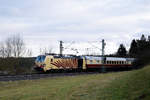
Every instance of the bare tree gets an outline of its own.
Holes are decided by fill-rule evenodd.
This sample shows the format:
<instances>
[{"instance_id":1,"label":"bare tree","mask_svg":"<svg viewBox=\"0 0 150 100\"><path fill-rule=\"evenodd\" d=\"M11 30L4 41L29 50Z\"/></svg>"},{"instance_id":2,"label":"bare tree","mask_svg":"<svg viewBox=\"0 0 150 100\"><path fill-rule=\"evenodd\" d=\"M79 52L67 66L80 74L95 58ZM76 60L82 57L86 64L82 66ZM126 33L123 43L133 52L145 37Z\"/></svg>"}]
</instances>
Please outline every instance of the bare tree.
<instances>
[{"instance_id":1,"label":"bare tree","mask_svg":"<svg viewBox=\"0 0 150 100\"><path fill-rule=\"evenodd\" d=\"M27 51L26 49L26 56L31 57L32 57L32 50L28 49Z\"/></svg>"},{"instance_id":2,"label":"bare tree","mask_svg":"<svg viewBox=\"0 0 150 100\"><path fill-rule=\"evenodd\" d=\"M24 55L26 51L25 45L23 39L24 38L20 38L22 37L18 34L16 35L14 35L14 36L10 38L10 40L12 43L12 52L14 57L20 57Z\"/></svg>"},{"instance_id":3,"label":"bare tree","mask_svg":"<svg viewBox=\"0 0 150 100\"><path fill-rule=\"evenodd\" d=\"M23 39L19 34L14 34L16 35L13 35L7 38L6 39L4 42L5 43L1 43L0 48L0 55L3 57L20 57L24 55L26 51L25 45Z\"/></svg>"},{"instance_id":4,"label":"bare tree","mask_svg":"<svg viewBox=\"0 0 150 100\"><path fill-rule=\"evenodd\" d=\"M3 43L0 43L0 57L4 58L5 56L6 58L6 51Z\"/></svg>"},{"instance_id":5,"label":"bare tree","mask_svg":"<svg viewBox=\"0 0 150 100\"><path fill-rule=\"evenodd\" d=\"M9 37L5 40L4 45L6 57L11 57L12 55L12 41L11 37Z\"/></svg>"},{"instance_id":6,"label":"bare tree","mask_svg":"<svg viewBox=\"0 0 150 100\"><path fill-rule=\"evenodd\" d=\"M40 48L40 54L43 55L41 54L52 53L53 52L53 48L49 46L48 48L44 47L45 48Z\"/></svg>"},{"instance_id":7,"label":"bare tree","mask_svg":"<svg viewBox=\"0 0 150 100\"><path fill-rule=\"evenodd\" d=\"M52 53L53 52L53 48L49 46L47 49L47 53Z\"/></svg>"}]
</instances>

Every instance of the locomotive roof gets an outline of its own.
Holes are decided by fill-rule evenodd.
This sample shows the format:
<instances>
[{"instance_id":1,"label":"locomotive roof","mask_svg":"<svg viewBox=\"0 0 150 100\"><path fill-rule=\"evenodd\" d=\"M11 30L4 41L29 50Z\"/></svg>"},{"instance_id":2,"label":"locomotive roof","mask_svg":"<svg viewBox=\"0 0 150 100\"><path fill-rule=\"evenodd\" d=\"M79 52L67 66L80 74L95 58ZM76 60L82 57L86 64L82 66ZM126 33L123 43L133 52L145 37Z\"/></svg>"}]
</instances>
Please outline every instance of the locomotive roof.
<instances>
[{"instance_id":1,"label":"locomotive roof","mask_svg":"<svg viewBox=\"0 0 150 100\"><path fill-rule=\"evenodd\" d=\"M76 56L70 56L66 55L68 56L62 55L64 56L52 56L55 58L79 58Z\"/></svg>"}]
</instances>

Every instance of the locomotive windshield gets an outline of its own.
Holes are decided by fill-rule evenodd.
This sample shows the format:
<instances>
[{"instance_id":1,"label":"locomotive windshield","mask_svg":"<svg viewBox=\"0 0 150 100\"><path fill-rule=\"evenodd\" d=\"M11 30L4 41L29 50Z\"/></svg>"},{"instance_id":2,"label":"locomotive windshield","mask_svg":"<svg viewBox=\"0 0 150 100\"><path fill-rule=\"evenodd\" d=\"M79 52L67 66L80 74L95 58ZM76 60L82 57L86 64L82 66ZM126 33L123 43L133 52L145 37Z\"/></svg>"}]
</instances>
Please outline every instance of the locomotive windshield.
<instances>
[{"instance_id":1,"label":"locomotive windshield","mask_svg":"<svg viewBox=\"0 0 150 100\"><path fill-rule=\"evenodd\" d=\"M43 62L45 60L46 56L42 55L43 56L38 56L36 59L37 62Z\"/></svg>"}]
</instances>

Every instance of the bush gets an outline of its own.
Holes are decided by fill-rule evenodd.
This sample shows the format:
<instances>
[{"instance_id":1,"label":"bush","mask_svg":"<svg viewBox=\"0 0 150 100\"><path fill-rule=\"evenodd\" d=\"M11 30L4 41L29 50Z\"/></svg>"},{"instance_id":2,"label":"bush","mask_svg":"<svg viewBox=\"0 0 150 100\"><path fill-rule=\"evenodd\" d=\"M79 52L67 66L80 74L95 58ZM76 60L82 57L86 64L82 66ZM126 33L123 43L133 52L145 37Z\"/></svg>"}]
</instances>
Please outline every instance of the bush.
<instances>
[{"instance_id":1,"label":"bush","mask_svg":"<svg viewBox=\"0 0 150 100\"><path fill-rule=\"evenodd\" d=\"M34 62L35 58L31 57L33 58L0 58L0 70L1 74L21 74L30 73L31 72L31 68L34 66Z\"/></svg>"}]
</instances>

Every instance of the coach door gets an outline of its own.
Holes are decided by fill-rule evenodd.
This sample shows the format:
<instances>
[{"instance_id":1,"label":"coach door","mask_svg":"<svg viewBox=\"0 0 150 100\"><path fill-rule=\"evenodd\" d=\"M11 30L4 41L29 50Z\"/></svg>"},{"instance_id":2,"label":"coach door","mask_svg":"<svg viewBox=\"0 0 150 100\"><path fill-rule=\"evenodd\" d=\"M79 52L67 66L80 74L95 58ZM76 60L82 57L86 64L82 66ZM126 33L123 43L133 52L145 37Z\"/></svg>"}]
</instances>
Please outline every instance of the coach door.
<instances>
[{"instance_id":1,"label":"coach door","mask_svg":"<svg viewBox=\"0 0 150 100\"><path fill-rule=\"evenodd\" d=\"M78 59L78 68L81 69L82 69L83 63L83 59Z\"/></svg>"}]
</instances>

